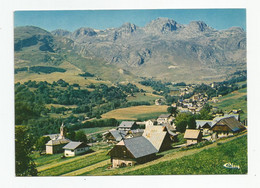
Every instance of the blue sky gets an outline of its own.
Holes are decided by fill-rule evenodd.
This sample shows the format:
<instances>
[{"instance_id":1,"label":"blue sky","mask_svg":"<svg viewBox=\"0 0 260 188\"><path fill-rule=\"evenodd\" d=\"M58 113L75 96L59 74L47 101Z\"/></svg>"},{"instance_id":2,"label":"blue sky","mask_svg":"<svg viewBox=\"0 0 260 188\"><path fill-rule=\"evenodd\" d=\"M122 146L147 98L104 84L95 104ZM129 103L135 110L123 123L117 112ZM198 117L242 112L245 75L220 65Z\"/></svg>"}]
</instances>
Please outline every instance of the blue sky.
<instances>
[{"instance_id":1,"label":"blue sky","mask_svg":"<svg viewBox=\"0 0 260 188\"><path fill-rule=\"evenodd\" d=\"M227 29L233 26L241 27L246 31L246 9L172 9L168 10L164 9L155 10L97 10L53 11L16 11L14 14L14 26L20 26L31 25L40 27L49 31L57 29L65 29L71 31L73 31L81 27L90 27L96 29L103 29L116 27L120 27L124 23L128 22L136 24L138 26L144 26L152 20L161 17L167 17L172 19L181 24L187 24L191 21L203 21L209 26L219 30Z\"/></svg>"}]
</instances>

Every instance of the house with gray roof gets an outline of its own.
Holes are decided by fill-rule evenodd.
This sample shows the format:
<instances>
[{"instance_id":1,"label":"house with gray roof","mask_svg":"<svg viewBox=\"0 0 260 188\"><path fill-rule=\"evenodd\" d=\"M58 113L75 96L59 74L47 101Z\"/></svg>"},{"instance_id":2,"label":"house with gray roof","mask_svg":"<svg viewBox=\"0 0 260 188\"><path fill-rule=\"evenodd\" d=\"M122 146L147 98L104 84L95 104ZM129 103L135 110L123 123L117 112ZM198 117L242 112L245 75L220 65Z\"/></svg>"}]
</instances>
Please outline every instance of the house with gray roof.
<instances>
[{"instance_id":1,"label":"house with gray roof","mask_svg":"<svg viewBox=\"0 0 260 188\"><path fill-rule=\"evenodd\" d=\"M88 150L89 152L90 146L82 142L78 142L72 141L70 142L66 145L63 147L64 151L64 156L69 157L75 156L81 154L86 153Z\"/></svg>"},{"instance_id":2,"label":"house with gray roof","mask_svg":"<svg viewBox=\"0 0 260 188\"><path fill-rule=\"evenodd\" d=\"M120 125L118 126L118 130L121 131L127 131L135 129L139 128L138 127L135 121L122 121Z\"/></svg>"},{"instance_id":3,"label":"house with gray roof","mask_svg":"<svg viewBox=\"0 0 260 188\"><path fill-rule=\"evenodd\" d=\"M138 163L144 163L154 159L155 158L158 151L149 140L142 136L138 137L136 137L122 140L111 149L108 154L111 158L112 166L113 168L120 167L128 166L132 166Z\"/></svg>"}]
</instances>

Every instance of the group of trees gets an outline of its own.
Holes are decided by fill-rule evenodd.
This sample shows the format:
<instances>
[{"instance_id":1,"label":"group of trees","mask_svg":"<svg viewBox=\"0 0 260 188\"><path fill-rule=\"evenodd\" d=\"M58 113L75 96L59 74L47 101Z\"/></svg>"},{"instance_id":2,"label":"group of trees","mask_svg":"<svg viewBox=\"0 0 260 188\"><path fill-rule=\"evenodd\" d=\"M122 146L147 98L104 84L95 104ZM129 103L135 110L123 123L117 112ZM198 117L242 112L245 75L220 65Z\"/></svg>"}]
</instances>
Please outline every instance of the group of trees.
<instances>
[{"instance_id":1,"label":"group of trees","mask_svg":"<svg viewBox=\"0 0 260 188\"><path fill-rule=\"evenodd\" d=\"M152 79L147 79L145 80L139 82L139 83L145 86L148 86L152 87L156 92L157 90L156 94L162 94L160 95L166 94L170 92L170 90L165 83L163 83L160 81L156 81ZM160 93L157 93L158 92Z\"/></svg>"},{"instance_id":2,"label":"group of trees","mask_svg":"<svg viewBox=\"0 0 260 188\"><path fill-rule=\"evenodd\" d=\"M33 149L33 144L31 141L31 136L28 131L28 128L25 126L15 126L15 163L16 175L19 176L36 176L38 172L37 171L36 166L32 159L30 155Z\"/></svg>"}]
</instances>

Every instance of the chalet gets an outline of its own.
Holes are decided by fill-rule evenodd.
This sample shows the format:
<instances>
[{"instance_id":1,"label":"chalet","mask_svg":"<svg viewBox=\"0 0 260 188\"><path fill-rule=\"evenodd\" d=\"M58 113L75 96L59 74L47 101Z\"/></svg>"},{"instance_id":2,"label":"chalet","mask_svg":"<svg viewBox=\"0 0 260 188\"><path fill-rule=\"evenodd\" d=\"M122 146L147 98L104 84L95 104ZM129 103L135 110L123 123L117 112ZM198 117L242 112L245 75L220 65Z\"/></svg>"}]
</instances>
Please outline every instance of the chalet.
<instances>
[{"instance_id":1,"label":"chalet","mask_svg":"<svg viewBox=\"0 0 260 188\"><path fill-rule=\"evenodd\" d=\"M111 130L110 130L105 134L103 136L103 140L105 140L107 142L118 142L122 140L127 134L127 131L121 131L113 129Z\"/></svg>"},{"instance_id":2,"label":"chalet","mask_svg":"<svg viewBox=\"0 0 260 188\"><path fill-rule=\"evenodd\" d=\"M162 151L170 148L170 142L176 140L177 133L171 132L175 129L169 124L160 124L162 125L152 126L146 127L146 128L143 133L144 138L145 137L154 144L155 143L151 140L158 140L155 142L161 142L160 148L158 148L156 147L157 150ZM164 137L164 138L161 137L165 136ZM162 133L164 134L161 134ZM157 137L159 138L156 138ZM163 140L164 139L166 140Z\"/></svg>"},{"instance_id":3,"label":"chalet","mask_svg":"<svg viewBox=\"0 0 260 188\"><path fill-rule=\"evenodd\" d=\"M203 134L204 135L212 133L213 132L209 129L213 126L213 124L212 120L196 120L196 129L202 130Z\"/></svg>"},{"instance_id":4,"label":"chalet","mask_svg":"<svg viewBox=\"0 0 260 188\"><path fill-rule=\"evenodd\" d=\"M89 152L90 146L82 142L76 142L72 141L70 142L66 145L63 147L64 151L64 156L69 157L75 156L81 154L86 153L88 150Z\"/></svg>"},{"instance_id":5,"label":"chalet","mask_svg":"<svg viewBox=\"0 0 260 188\"><path fill-rule=\"evenodd\" d=\"M63 123L62 124L60 128L60 134L58 136L54 136L53 139L49 140L46 144L46 154L50 154L61 153L63 152L63 149L62 149L66 144L70 142L70 140L66 138L65 137L65 127Z\"/></svg>"},{"instance_id":6,"label":"chalet","mask_svg":"<svg viewBox=\"0 0 260 188\"><path fill-rule=\"evenodd\" d=\"M122 121L120 125L118 126L118 130L121 131L127 131L135 129L137 129L138 126L135 121Z\"/></svg>"},{"instance_id":7,"label":"chalet","mask_svg":"<svg viewBox=\"0 0 260 188\"><path fill-rule=\"evenodd\" d=\"M225 117L227 118L223 118L216 122L211 128L212 131L217 133L219 138L220 137L230 136L240 132L244 130L246 128L234 117Z\"/></svg>"},{"instance_id":8,"label":"chalet","mask_svg":"<svg viewBox=\"0 0 260 188\"><path fill-rule=\"evenodd\" d=\"M197 143L201 142L202 138L202 134L200 130L192 129L186 129L184 136L184 140L185 138L187 141L187 145L197 144Z\"/></svg>"},{"instance_id":9,"label":"chalet","mask_svg":"<svg viewBox=\"0 0 260 188\"><path fill-rule=\"evenodd\" d=\"M157 123L160 124L165 124L173 121L174 118L173 118L172 114L163 114L159 116L157 120Z\"/></svg>"},{"instance_id":10,"label":"chalet","mask_svg":"<svg viewBox=\"0 0 260 188\"><path fill-rule=\"evenodd\" d=\"M159 152L161 152L167 150L171 148L171 141L169 133L167 131L164 131L160 132L156 132L149 134L143 134L144 137L149 140L158 151Z\"/></svg>"},{"instance_id":11,"label":"chalet","mask_svg":"<svg viewBox=\"0 0 260 188\"><path fill-rule=\"evenodd\" d=\"M154 119L150 119L152 120L147 120L145 123L145 128L150 127L151 127L157 124L157 121Z\"/></svg>"},{"instance_id":12,"label":"chalet","mask_svg":"<svg viewBox=\"0 0 260 188\"><path fill-rule=\"evenodd\" d=\"M110 155L111 159L112 167L114 168L118 167L131 166L135 165L137 163L144 163L153 160L156 156L156 154L158 151L145 137L141 136L142 137L138 137L126 139L121 141L117 144L109 151L108 155Z\"/></svg>"}]
</instances>

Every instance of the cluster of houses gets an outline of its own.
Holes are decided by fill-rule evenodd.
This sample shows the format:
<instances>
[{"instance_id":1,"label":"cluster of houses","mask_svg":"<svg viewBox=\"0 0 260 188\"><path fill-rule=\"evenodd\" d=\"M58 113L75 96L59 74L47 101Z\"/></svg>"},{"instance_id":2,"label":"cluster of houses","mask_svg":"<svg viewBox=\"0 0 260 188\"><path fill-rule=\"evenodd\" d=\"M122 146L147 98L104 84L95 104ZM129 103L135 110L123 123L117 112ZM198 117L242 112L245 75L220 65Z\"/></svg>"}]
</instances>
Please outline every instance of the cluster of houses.
<instances>
[{"instance_id":1,"label":"cluster of houses","mask_svg":"<svg viewBox=\"0 0 260 188\"><path fill-rule=\"evenodd\" d=\"M178 111L182 113L187 112L191 112L192 114L196 114L200 112L200 111L203 107L208 101L208 98L207 94L203 94L199 93L194 95L190 98L188 99L179 99L177 103L174 103L170 106L177 107Z\"/></svg>"},{"instance_id":2,"label":"cluster of houses","mask_svg":"<svg viewBox=\"0 0 260 188\"><path fill-rule=\"evenodd\" d=\"M177 141L177 136L179 133L177 132L173 122L174 118L171 114L162 114L157 119L149 120L144 122L126 121L122 121L120 125L116 129L112 129L102 134L105 142L114 144L113 148L107 153L110 155L112 167L114 168L133 165L147 162L156 158L156 153L168 150L172 148L172 143ZM232 114L234 113L216 117L212 120L196 120L196 129L186 129L184 136L187 142L183 146L188 146L199 143L204 140L209 140L214 141L220 137L231 136L244 130L246 128L239 122L239 114ZM46 154L52 154L64 152L64 157L70 157L85 153L90 150L90 146L84 143L80 142L71 141L65 137L65 131L63 123L60 128L60 134L46 135L52 139L46 144ZM144 129L140 129L140 125L144 125Z\"/></svg>"},{"instance_id":3,"label":"cluster of houses","mask_svg":"<svg viewBox=\"0 0 260 188\"><path fill-rule=\"evenodd\" d=\"M115 143L114 147L110 150L108 154L111 158L112 167L132 166L134 164L147 162L156 158L156 153L164 151L172 148L171 144L176 141L176 137L178 134L178 132L176 133L174 126L170 125L172 120L171 115L165 115L165 114L158 117L157 121L151 120L146 121L144 130L135 129L137 124L136 122L132 121L124 121L119 125L118 129L111 130L103 134L104 141ZM222 137L232 136L244 130L245 128L239 121L239 115L235 114L225 114L224 116L216 117L212 120L196 120L196 129L185 129L184 137L187 141L187 143L181 146L188 146L199 143L204 140L209 140L214 141ZM139 130L136 132L143 133L138 135L133 134L135 130Z\"/></svg>"}]
</instances>

